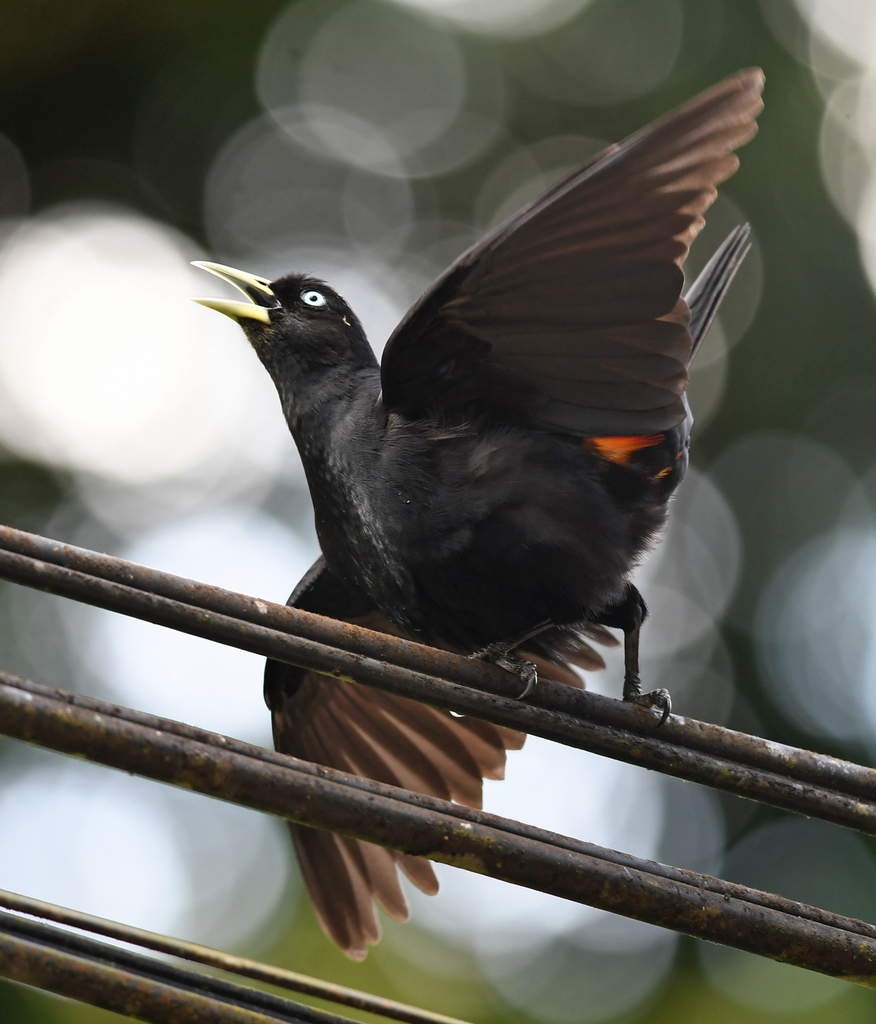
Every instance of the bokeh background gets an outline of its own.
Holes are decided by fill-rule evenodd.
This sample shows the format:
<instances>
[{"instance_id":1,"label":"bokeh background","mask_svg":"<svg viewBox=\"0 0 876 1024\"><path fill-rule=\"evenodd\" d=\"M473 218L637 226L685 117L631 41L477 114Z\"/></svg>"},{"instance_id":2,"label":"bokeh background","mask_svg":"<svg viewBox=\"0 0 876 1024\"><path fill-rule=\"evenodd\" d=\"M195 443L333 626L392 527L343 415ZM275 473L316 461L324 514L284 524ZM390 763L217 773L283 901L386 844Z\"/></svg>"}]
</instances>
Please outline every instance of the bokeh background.
<instances>
[{"instance_id":1,"label":"bokeh background","mask_svg":"<svg viewBox=\"0 0 876 1024\"><path fill-rule=\"evenodd\" d=\"M868 0L250 0L246 5L218 0L12 2L0 5L0 521L281 602L317 552L303 477L270 383L235 325L187 300L223 288L188 264L209 257L270 277L294 269L324 275L358 310L377 349L408 305L455 254L566 169L740 67L759 63L767 73L766 109L738 173L724 188L689 262L697 270L731 226L750 219L756 241L693 373L693 468L678 497L668 536L640 574L653 613L642 650L646 684L671 688L679 712L873 764L876 748L876 7ZM479 1022L641 1022L651 1024L873 1021L875 993L446 868L438 898L414 898L411 924L386 923L384 941L358 966L324 940L303 897L282 827L254 813L4 741L0 742L0 887L250 954ZM713 873L876 921L875 845L858 835L745 803L594 756L532 740L510 759L507 782L487 784L487 808L613 847ZM0 589L0 664L5 669L259 742L270 741L259 658L4 584ZM0 1018L5 1024L110 1022L114 1016L0 981ZM617 658L587 685L619 696Z\"/></svg>"}]
</instances>

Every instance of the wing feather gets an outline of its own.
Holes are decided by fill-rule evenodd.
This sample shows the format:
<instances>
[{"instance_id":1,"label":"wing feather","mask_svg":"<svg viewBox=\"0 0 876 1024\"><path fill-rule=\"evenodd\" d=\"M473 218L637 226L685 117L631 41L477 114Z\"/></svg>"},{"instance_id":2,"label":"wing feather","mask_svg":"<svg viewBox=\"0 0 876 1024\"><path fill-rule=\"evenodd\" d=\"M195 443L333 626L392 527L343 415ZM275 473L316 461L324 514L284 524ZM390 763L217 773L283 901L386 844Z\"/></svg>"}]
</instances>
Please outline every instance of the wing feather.
<instances>
[{"instance_id":1,"label":"wing feather","mask_svg":"<svg viewBox=\"0 0 876 1024\"><path fill-rule=\"evenodd\" d=\"M415 701L269 660L265 674L265 697L271 712L276 749L294 756L378 781L475 807L481 807L483 778L503 779L507 751L521 749L526 738L523 733L473 718L459 717ZM405 920L409 912L396 869L426 894L436 894L439 883L428 860L343 836L290 823L289 827L307 890L325 933L353 959L362 959L381 933L375 903L396 919ZM399 632L363 595L351 593L330 573L320 558L295 590L289 602L308 611L361 623L397 636ZM539 653L525 652L545 678L580 687L583 682L571 668ZM583 638L563 646L562 658L587 669L604 668L604 662ZM587 626L587 636L602 643L616 645L614 637L598 625Z\"/></svg>"},{"instance_id":2,"label":"wing feather","mask_svg":"<svg viewBox=\"0 0 876 1024\"><path fill-rule=\"evenodd\" d=\"M474 719L460 718L417 702L269 660L265 675L266 701L271 709L275 748L295 756L379 781L480 808L483 778L503 777L506 750L523 746L524 734ZM361 841L290 823L290 829L305 885L324 931L352 958L361 959L381 933L374 902L398 921L408 917L407 904L398 880L397 867L424 892L434 895L439 885L429 861ZM328 572L321 558L297 588L289 602L316 613L368 622L369 627L399 634L362 595L351 594Z\"/></svg>"},{"instance_id":3,"label":"wing feather","mask_svg":"<svg viewBox=\"0 0 876 1024\"><path fill-rule=\"evenodd\" d=\"M684 260L720 184L739 167L734 150L754 137L764 74L757 68L741 71L567 175L461 256L414 305L387 343L381 369L384 405L413 418L477 407L486 415L521 418L540 428L582 435L635 435L665 431L681 422L688 413L682 400L695 347L689 331L689 312L682 296Z\"/></svg>"}]
</instances>

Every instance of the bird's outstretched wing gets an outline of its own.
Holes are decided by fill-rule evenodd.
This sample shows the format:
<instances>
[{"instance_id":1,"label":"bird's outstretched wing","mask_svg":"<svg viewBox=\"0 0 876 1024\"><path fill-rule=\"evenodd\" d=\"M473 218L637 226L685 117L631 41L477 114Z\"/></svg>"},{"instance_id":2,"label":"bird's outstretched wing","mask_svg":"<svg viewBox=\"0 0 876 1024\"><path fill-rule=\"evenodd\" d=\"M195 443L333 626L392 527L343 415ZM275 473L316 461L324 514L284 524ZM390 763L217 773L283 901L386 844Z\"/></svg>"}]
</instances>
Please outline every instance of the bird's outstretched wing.
<instances>
[{"instance_id":1,"label":"bird's outstretched wing","mask_svg":"<svg viewBox=\"0 0 876 1024\"><path fill-rule=\"evenodd\" d=\"M269 660L265 672L265 698L271 710L275 747L282 752L385 783L476 807L481 806L482 778L503 778L506 749L520 749L525 737L520 733L470 718L459 718L420 703ZM400 868L419 889L434 895L439 886L429 861L327 832L289 824L307 890L324 930L349 956L360 960L381 934L373 900L395 919L405 920L409 914L396 869ZM397 635L397 631L363 595L348 592L319 560L302 580L288 604Z\"/></svg>"},{"instance_id":2,"label":"bird's outstretched wing","mask_svg":"<svg viewBox=\"0 0 876 1024\"><path fill-rule=\"evenodd\" d=\"M462 255L409 311L386 345L381 371L383 405L413 418L451 409L490 412L523 420L539 428L579 435L646 435L670 429L686 417L682 396L693 351L688 304L682 298L684 260L720 183L735 171L739 162L733 151L755 135L764 78L759 68L741 71L572 172Z\"/></svg>"}]
</instances>

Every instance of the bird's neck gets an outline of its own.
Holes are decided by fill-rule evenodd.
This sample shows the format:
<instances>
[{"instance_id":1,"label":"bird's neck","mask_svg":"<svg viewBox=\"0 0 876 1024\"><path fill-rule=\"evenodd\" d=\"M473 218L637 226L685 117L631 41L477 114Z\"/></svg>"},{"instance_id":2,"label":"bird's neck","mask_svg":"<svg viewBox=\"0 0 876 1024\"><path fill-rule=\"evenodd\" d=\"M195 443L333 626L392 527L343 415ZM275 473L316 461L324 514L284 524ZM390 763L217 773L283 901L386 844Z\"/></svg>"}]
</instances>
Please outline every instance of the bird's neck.
<instances>
[{"instance_id":1,"label":"bird's neck","mask_svg":"<svg viewBox=\"0 0 876 1024\"><path fill-rule=\"evenodd\" d=\"M322 550L339 577L354 582L358 579L356 568L348 559L350 535L361 536L363 529L362 517L369 504L365 493L375 482L384 418L381 414L379 369L375 366L325 374L314 386L299 392L280 393L286 418L299 451L313 502L315 525Z\"/></svg>"},{"instance_id":2,"label":"bird's neck","mask_svg":"<svg viewBox=\"0 0 876 1024\"><path fill-rule=\"evenodd\" d=\"M336 366L322 369L317 373L303 375L291 382L288 377L278 385L283 412L306 467L313 460L322 461L329 447L335 450L346 441L350 441L360 433L363 423L373 423L373 411L377 405L380 392L380 374L377 366Z\"/></svg>"},{"instance_id":3,"label":"bird's neck","mask_svg":"<svg viewBox=\"0 0 876 1024\"><path fill-rule=\"evenodd\" d=\"M373 393L376 400L380 387L380 370L374 355L363 334L357 345L333 338L303 337L282 338L277 344L254 344L257 354L274 382L288 426L302 454L317 435L325 435L333 418L343 417L346 410L364 394Z\"/></svg>"}]
</instances>

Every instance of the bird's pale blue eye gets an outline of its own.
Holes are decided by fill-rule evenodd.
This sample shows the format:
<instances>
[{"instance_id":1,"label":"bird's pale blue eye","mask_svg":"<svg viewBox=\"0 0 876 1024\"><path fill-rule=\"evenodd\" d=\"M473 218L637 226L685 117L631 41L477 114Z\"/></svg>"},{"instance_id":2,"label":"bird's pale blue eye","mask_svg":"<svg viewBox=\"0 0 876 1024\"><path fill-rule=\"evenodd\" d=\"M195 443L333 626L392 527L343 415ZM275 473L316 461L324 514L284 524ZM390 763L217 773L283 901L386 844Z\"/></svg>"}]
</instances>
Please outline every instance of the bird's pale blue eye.
<instances>
[{"instance_id":1,"label":"bird's pale blue eye","mask_svg":"<svg viewBox=\"0 0 876 1024\"><path fill-rule=\"evenodd\" d=\"M314 290L310 290L303 293L301 297L305 304L315 307L324 306L326 303L326 299L322 293Z\"/></svg>"}]
</instances>

